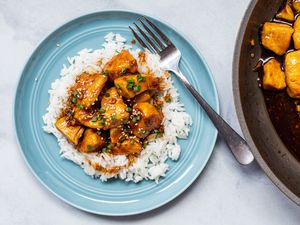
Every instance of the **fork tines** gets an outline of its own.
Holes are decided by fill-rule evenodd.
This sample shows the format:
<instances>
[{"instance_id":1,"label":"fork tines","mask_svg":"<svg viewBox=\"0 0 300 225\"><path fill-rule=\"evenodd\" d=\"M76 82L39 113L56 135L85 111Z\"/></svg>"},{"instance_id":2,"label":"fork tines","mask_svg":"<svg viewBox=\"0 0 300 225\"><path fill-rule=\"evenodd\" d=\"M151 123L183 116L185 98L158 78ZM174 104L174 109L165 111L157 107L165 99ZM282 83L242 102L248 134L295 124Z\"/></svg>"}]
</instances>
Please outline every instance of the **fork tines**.
<instances>
[{"instance_id":1,"label":"fork tines","mask_svg":"<svg viewBox=\"0 0 300 225\"><path fill-rule=\"evenodd\" d=\"M134 36L144 49L145 48L146 48L155 52L158 54L168 47L169 46L173 46L173 44L162 31L159 30L157 26L156 26L150 21L145 17L143 17L138 19L138 20L144 29L144 30L135 23L133 23L140 34L143 38L140 37L134 29L130 26L129 27L132 32ZM152 40L148 37L150 36L153 38Z\"/></svg>"}]
</instances>

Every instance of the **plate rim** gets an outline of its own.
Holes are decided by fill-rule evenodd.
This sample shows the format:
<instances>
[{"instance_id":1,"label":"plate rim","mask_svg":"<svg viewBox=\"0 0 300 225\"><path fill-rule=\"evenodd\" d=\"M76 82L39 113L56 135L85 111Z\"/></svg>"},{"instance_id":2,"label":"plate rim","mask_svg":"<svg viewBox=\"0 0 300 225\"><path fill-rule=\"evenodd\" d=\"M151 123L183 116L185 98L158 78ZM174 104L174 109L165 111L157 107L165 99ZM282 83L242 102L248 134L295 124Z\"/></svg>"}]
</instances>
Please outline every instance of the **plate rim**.
<instances>
[{"instance_id":1,"label":"plate rim","mask_svg":"<svg viewBox=\"0 0 300 225\"><path fill-rule=\"evenodd\" d=\"M14 135L15 135L19 151L28 168L34 176L44 187L58 198L64 202L76 208L86 212L98 215L109 216L128 216L140 214L148 212L159 208L175 199L189 188L200 175L205 168L211 156L216 144L218 132L216 128L214 128L214 132L212 136L212 144L209 153L205 159L205 163L203 165L187 183L176 194L162 202L151 207L140 209L142 210L134 210L130 213L110 213L104 212L100 210L93 210L85 208L75 203L68 200L63 196L57 193L48 186L40 177L33 168L25 156L24 151L21 145L17 131L16 114L16 104L18 96L17 95L18 91L20 88L20 83L27 65L28 65L40 46L54 33L64 26L76 20L82 19L82 18L103 13L120 13L135 14L159 21L168 27L175 31L186 40L189 44L195 51L201 60L208 74L212 84L212 91L216 97L214 97L215 105L214 110L220 115L220 107L218 91L217 89L215 80L210 68L207 63L203 56L198 49L190 39L180 31L176 28L163 20L159 17L150 15L141 11L136 10L114 9L105 9L103 10L99 10L87 13L83 13L77 16L71 18L61 23L54 29L49 32L34 46L26 60L24 60L24 64L21 70L19 78L17 80L17 85L15 90L13 108L12 112L14 127Z\"/></svg>"}]
</instances>

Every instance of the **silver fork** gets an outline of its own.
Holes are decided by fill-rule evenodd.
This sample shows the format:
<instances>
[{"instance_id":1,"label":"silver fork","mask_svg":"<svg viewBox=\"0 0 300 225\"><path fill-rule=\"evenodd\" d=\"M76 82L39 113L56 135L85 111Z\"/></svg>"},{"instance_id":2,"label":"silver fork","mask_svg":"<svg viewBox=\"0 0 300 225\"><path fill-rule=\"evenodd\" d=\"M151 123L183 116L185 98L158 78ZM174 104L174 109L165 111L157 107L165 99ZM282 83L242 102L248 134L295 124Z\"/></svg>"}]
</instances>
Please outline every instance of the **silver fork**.
<instances>
[{"instance_id":1,"label":"silver fork","mask_svg":"<svg viewBox=\"0 0 300 225\"><path fill-rule=\"evenodd\" d=\"M134 36L143 48L147 49L159 55L160 56L161 64L162 69L169 71L173 73L179 78L205 111L215 126L218 130L220 134L226 142L235 157L240 164L245 165L250 164L254 159L254 157L250 150L250 148L244 139L229 126L212 108L189 82L185 76L181 72L178 66L181 57L181 53L174 45L165 34L164 34L150 21L147 18L143 17L138 19L144 30L139 27L136 23L134 23L135 27L143 38L140 37L133 28L129 26ZM151 40L148 35L149 35L153 38Z\"/></svg>"}]
</instances>

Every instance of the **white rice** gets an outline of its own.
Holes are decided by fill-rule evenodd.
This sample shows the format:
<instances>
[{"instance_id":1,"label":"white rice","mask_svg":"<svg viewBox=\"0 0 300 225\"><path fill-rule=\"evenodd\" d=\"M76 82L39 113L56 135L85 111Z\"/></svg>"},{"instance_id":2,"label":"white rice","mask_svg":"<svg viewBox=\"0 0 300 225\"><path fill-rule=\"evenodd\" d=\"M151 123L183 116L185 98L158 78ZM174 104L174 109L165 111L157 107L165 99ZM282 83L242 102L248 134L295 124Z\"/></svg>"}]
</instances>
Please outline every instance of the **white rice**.
<instances>
[{"instance_id":1,"label":"white rice","mask_svg":"<svg viewBox=\"0 0 300 225\"><path fill-rule=\"evenodd\" d=\"M62 76L51 84L51 89L48 91L50 96L47 112L43 117L45 125L43 130L56 136L60 149L61 156L66 158L81 166L87 174L103 181L113 177L122 179L128 181L138 182L144 179L154 180L158 182L159 178L165 175L169 167L167 163L167 159L178 160L180 155L181 149L177 142L177 138L188 138L189 127L192 123L192 119L185 111L184 105L179 102L179 95L176 89L173 85L171 77L166 78L166 87L163 95L171 94L172 100L170 103L165 103L163 107L164 121L163 119L164 131L163 136L152 141L141 153L134 163L127 168L124 168L115 174L108 174L95 170L88 161L99 164L105 168L116 166L125 166L128 162L126 156L120 155L111 156L105 153L82 153L75 149L59 131L55 128L55 123L62 109L65 105L67 100L67 90L75 81L76 76L84 72L91 73L96 72L100 72L105 63L113 56L124 49L128 49L138 62L138 69L140 73L151 71L156 76L162 76L167 73L160 69L159 57L146 51L146 66L139 63L138 56L139 50L131 50L132 46L125 44L127 40L118 34L110 33L105 36L103 48L95 50L89 49L84 49L78 52L78 55L68 58L69 65L63 65L60 75Z\"/></svg>"}]
</instances>

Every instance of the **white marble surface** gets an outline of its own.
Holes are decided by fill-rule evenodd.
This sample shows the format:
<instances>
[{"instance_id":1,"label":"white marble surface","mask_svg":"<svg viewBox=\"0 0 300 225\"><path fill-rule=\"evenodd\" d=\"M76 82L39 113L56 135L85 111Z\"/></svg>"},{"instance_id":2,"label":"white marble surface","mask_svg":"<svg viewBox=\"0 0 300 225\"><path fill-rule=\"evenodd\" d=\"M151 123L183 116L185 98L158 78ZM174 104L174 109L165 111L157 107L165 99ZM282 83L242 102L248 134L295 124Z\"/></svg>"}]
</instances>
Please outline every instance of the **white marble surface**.
<instances>
[{"instance_id":1,"label":"white marble surface","mask_svg":"<svg viewBox=\"0 0 300 225\"><path fill-rule=\"evenodd\" d=\"M205 170L192 186L183 194L175 200L163 207L148 213L136 216L116 218L92 215L73 208L57 198L43 187L33 176L27 167L18 150L13 128L12 110L14 93L23 64L39 41L46 35L58 26L70 19L87 13L110 8L137 10L161 18L174 26L189 37L205 57L213 73L218 89L221 105L222 116L234 127L239 130L238 123L234 109L231 81L231 66L235 40L240 22L250 0L216 0L212 1L198 0L189 0L185 1L175 0L149 1L133 0L129 1L113 0L66 0L62 1L54 0L34 1L0 0L0 100L1 104L0 123L0 144L1 148L0 165L0 225L23 224L27 225L56 224L153 224L227 224L234 225L249 224L264 225L268 224L277 225L287 224L292 225L300 224L300 208L284 196L271 182L256 164L243 168L235 161L222 140L218 139L214 152Z\"/></svg>"}]
</instances>

